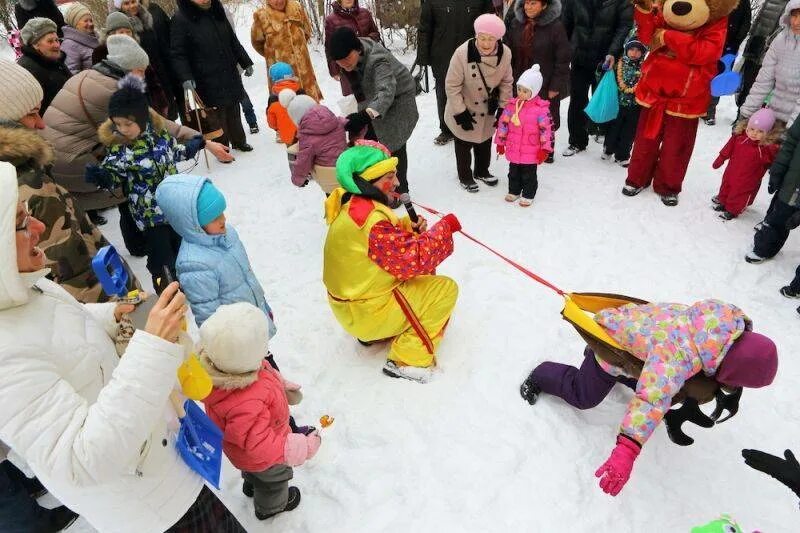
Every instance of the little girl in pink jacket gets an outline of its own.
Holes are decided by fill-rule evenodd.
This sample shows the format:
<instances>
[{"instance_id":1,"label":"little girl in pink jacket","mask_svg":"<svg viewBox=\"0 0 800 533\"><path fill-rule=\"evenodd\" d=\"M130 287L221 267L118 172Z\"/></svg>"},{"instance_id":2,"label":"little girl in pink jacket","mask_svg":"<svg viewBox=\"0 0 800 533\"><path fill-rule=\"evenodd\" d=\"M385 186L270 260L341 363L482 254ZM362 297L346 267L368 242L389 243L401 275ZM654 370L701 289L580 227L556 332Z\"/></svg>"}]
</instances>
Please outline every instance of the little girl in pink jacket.
<instances>
[{"instance_id":1,"label":"little girl in pink jacket","mask_svg":"<svg viewBox=\"0 0 800 533\"><path fill-rule=\"evenodd\" d=\"M211 393L204 401L207 415L223 431L223 450L233 465L242 471L244 495L254 498L256 518L263 520L281 512L295 509L301 500L298 487L289 487L288 482L293 476L292 466L299 466L315 455L321 443L321 439L316 430L310 426L305 433L292 433L289 423L289 406L285 390L293 388L264 358L267 353L268 321L262 310L249 303L241 302L219 307L200 327L200 360L210 375L214 386Z\"/></svg>"},{"instance_id":2,"label":"little girl in pink jacket","mask_svg":"<svg viewBox=\"0 0 800 533\"><path fill-rule=\"evenodd\" d=\"M509 190L504 199L508 202L514 202L522 195L519 205L523 207L530 206L538 188L537 173L537 165L543 162L553 150L552 141L552 119L549 112L549 102L538 96L543 80L537 63L521 75L517 83L517 97L510 100L499 119L495 139L497 154L504 155L509 162Z\"/></svg>"}]
</instances>

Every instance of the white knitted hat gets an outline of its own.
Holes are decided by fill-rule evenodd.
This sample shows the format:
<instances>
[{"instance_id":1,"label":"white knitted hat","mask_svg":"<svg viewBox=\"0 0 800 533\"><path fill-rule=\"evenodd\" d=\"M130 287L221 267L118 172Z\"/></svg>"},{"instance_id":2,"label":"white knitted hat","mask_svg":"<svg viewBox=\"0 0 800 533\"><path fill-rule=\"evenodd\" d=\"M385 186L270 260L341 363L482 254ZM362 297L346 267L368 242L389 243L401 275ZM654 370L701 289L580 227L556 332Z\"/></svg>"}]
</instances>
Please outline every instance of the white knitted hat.
<instances>
[{"instance_id":1,"label":"white knitted hat","mask_svg":"<svg viewBox=\"0 0 800 533\"><path fill-rule=\"evenodd\" d=\"M205 354L217 370L227 374L243 374L257 371L261 366L268 349L268 321L264 312L250 303L241 302L220 306L199 328L200 342Z\"/></svg>"},{"instance_id":2,"label":"white knitted hat","mask_svg":"<svg viewBox=\"0 0 800 533\"><path fill-rule=\"evenodd\" d=\"M42 87L29 71L15 63L0 57L0 107L0 120L18 121L41 104L43 97Z\"/></svg>"},{"instance_id":3,"label":"white knitted hat","mask_svg":"<svg viewBox=\"0 0 800 533\"><path fill-rule=\"evenodd\" d=\"M530 90L534 96L538 94L542 87L543 79L540 72L540 68L538 64L534 64L533 66L521 74L517 82L517 87L521 86Z\"/></svg>"},{"instance_id":4,"label":"white knitted hat","mask_svg":"<svg viewBox=\"0 0 800 533\"><path fill-rule=\"evenodd\" d=\"M297 126L299 126L300 122L305 114L318 103L309 95L302 94L294 97L288 105L286 109L289 116L293 123Z\"/></svg>"},{"instance_id":5,"label":"white knitted hat","mask_svg":"<svg viewBox=\"0 0 800 533\"><path fill-rule=\"evenodd\" d=\"M149 64L149 59L146 53L134 39L126 35L117 34L109 36L106 42L108 50L107 60L127 72L137 68L146 68Z\"/></svg>"}]
</instances>

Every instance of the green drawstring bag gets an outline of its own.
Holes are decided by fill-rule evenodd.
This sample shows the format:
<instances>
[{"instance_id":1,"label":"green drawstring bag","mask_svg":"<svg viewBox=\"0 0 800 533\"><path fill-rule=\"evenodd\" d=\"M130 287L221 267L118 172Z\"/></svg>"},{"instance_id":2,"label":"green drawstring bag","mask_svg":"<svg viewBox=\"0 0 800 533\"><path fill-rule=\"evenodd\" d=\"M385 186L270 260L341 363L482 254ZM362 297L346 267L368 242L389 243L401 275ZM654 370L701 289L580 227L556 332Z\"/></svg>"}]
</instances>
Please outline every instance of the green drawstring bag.
<instances>
[{"instance_id":1,"label":"green drawstring bag","mask_svg":"<svg viewBox=\"0 0 800 533\"><path fill-rule=\"evenodd\" d=\"M619 103L618 101L619 93L614 70L611 69L605 72L584 111L591 120L596 123L604 123L613 120L617 117L619 110Z\"/></svg>"}]
</instances>

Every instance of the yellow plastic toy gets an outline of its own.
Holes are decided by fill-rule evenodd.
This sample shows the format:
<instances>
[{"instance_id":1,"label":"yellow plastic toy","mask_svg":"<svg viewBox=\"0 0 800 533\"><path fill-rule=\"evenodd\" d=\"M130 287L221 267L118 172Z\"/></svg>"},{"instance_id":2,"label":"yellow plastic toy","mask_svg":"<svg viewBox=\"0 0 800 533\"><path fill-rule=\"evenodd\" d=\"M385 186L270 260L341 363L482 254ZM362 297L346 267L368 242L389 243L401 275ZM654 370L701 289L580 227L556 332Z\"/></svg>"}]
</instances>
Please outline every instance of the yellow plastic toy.
<instances>
[{"instance_id":1,"label":"yellow plastic toy","mask_svg":"<svg viewBox=\"0 0 800 533\"><path fill-rule=\"evenodd\" d=\"M211 393L213 386L211 378L201 364L194 353L191 353L181 365L177 371L178 378L183 394L187 397L193 400L199 401L204 399Z\"/></svg>"}]
</instances>

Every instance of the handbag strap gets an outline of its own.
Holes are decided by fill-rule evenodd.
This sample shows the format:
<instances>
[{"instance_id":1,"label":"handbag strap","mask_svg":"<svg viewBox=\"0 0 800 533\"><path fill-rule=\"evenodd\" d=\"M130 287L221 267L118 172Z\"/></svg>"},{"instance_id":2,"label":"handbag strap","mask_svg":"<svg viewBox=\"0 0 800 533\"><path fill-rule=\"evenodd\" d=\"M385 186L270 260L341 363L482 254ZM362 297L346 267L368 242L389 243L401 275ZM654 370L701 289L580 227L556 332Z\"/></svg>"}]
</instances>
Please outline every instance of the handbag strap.
<instances>
[{"instance_id":1,"label":"handbag strap","mask_svg":"<svg viewBox=\"0 0 800 533\"><path fill-rule=\"evenodd\" d=\"M476 64L480 77L487 94L487 98L490 96L491 90L490 90L486 81L484 75L480 66L481 61L478 61Z\"/></svg>"},{"instance_id":2,"label":"handbag strap","mask_svg":"<svg viewBox=\"0 0 800 533\"><path fill-rule=\"evenodd\" d=\"M99 126L93 119L89 113L82 95L82 86L88 74L83 76L78 85L77 92L78 99L82 110L90 124L96 131Z\"/></svg>"}]
</instances>

